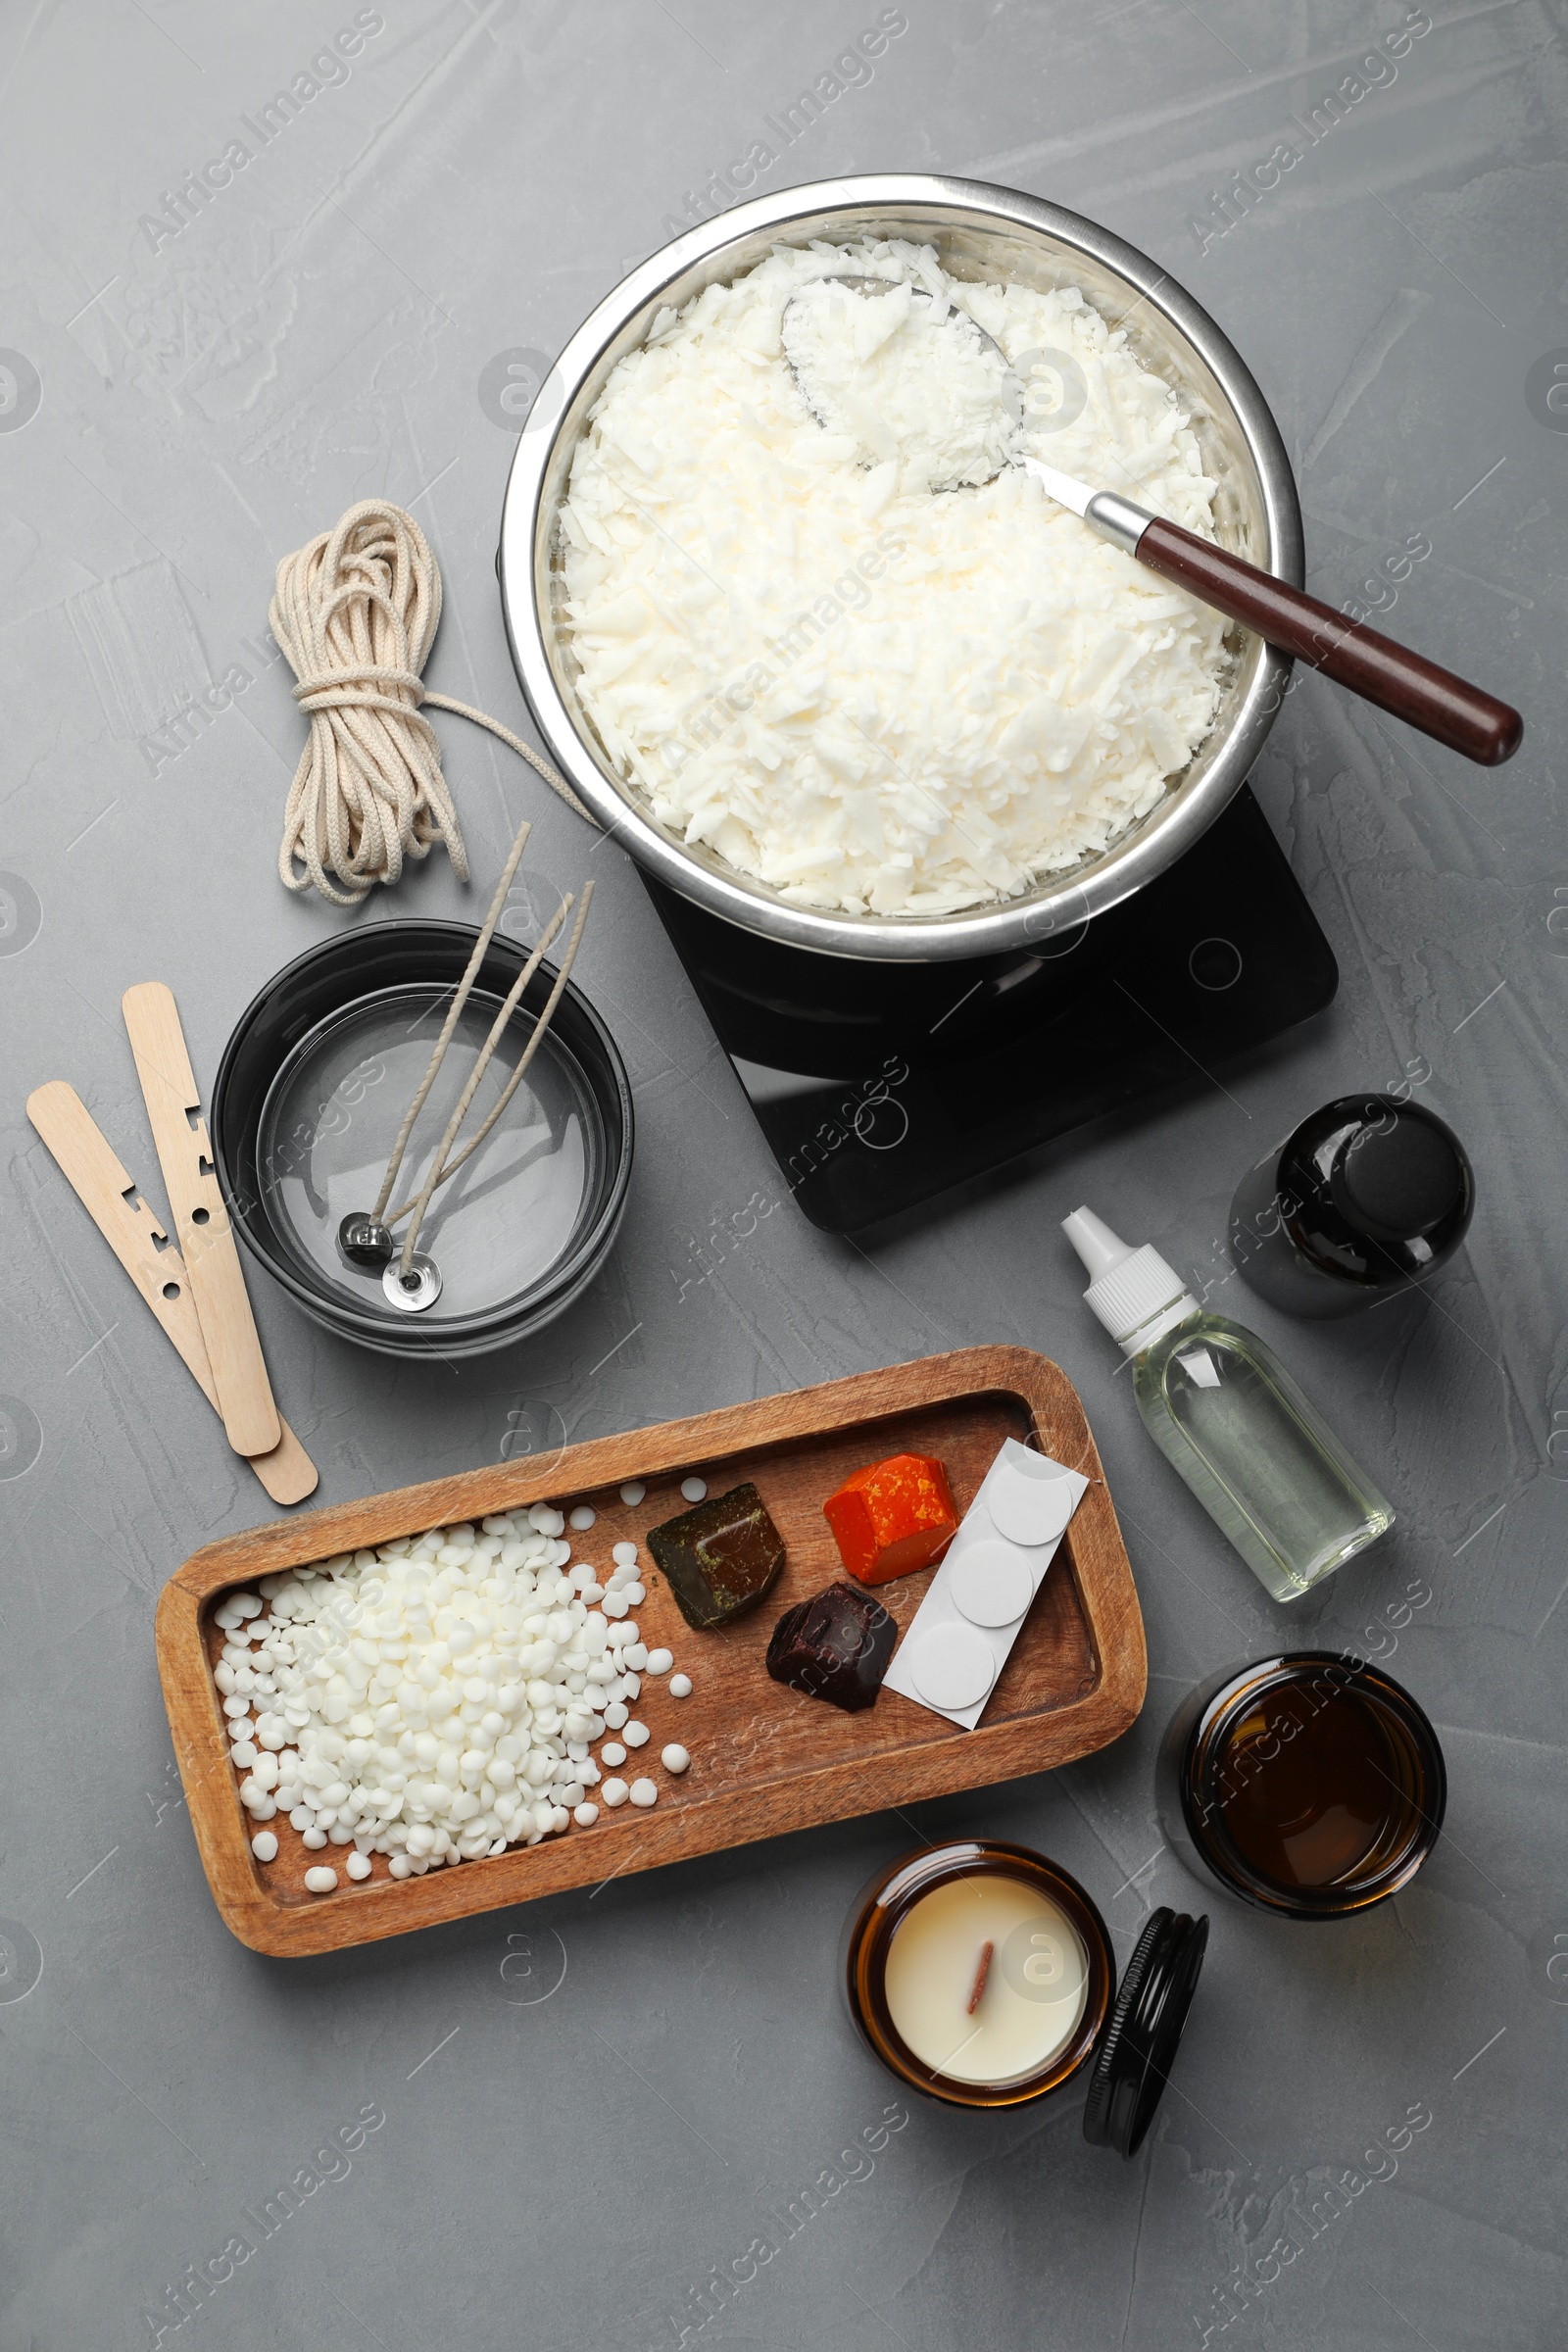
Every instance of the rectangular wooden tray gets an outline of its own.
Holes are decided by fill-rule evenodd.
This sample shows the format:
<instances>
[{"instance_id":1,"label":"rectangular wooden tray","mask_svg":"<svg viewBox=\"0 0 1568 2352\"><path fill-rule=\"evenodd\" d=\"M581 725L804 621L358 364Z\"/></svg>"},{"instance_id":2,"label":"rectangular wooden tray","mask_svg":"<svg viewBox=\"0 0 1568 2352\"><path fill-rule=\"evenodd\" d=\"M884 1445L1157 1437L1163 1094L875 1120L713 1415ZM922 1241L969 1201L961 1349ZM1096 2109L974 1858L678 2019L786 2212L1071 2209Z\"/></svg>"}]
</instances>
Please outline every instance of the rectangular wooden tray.
<instances>
[{"instance_id":1,"label":"rectangular wooden tray","mask_svg":"<svg viewBox=\"0 0 1568 2352\"><path fill-rule=\"evenodd\" d=\"M1082 1404L1060 1368L1026 1348L969 1348L506 1463L263 1526L201 1548L170 1579L157 1607L156 1647L168 1713L202 1861L223 1921L251 1948L285 1957L332 1950L808 1827L1050 1769L1103 1747L1135 1722L1147 1689L1146 1642L1132 1573ZM717 1633L692 1633L662 1579L648 1570L646 1601L634 1612L646 1642L670 1646L695 1687L683 1701L648 1677L636 1709L653 1734L647 1755L679 1739L693 1758L680 1780L660 1771L656 1808L603 1810L597 1823L527 1847L395 1882L378 1856L373 1879L317 1898L302 1886L311 1856L281 1816L277 1860L256 1863L212 1672L222 1642L212 1615L223 1592L272 1572L540 1500L597 1510L596 1527L573 1540L576 1556L609 1564L610 1546L679 1512L681 1479L697 1474L715 1492L755 1479L788 1547L784 1574L761 1607ZM762 1665L768 1635L782 1610L844 1573L820 1504L855 1467L901 1449L932 1453L945 1461L961 1513L1005 1437L1031 1442L1092 1480L977 1729L967 1733L890 1690L855 1716L772 1683ZM934 1570L877 1589L903 1630L909 1623ZM635 1478L649 1491L633 1510L617 1490Z\"/></svg>"}]
</instances>

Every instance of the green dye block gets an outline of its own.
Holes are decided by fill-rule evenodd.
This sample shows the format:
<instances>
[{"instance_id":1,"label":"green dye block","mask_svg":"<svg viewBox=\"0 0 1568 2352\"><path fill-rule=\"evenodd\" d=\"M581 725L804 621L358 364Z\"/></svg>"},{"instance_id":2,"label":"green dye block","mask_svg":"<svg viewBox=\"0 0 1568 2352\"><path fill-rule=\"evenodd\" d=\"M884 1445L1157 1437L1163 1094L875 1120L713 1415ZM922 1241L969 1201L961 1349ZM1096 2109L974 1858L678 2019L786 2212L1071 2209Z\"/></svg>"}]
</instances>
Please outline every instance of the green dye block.
<instances>
[{"instance_id":1,"label":"green dye block","mask_svg":"<svg viewBox=\"0 0 1568 2352\"><path fill-rule=\"evenodd\" d=\"M711 1496L647 1534L647 1545L665 1576L686 1620L696 1630L712 1630L756 1607L775 1584L785 1561L785 1545L755 1485L747 1481L719 1496Z\"/></svg>"}]
</instances>

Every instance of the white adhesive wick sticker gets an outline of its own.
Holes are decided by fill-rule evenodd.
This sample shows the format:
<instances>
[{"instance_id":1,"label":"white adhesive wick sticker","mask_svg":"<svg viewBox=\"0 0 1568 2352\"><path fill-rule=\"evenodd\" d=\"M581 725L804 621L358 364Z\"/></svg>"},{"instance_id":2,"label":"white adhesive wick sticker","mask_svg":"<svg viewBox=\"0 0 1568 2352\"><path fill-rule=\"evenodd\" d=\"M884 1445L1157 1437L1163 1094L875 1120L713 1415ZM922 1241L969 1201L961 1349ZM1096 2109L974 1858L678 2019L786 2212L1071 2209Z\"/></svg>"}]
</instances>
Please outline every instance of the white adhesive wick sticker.
<instances>
[{"instance_id":1,"label":"white adhesive wick sticker","mask_svg":"<svg viewBox=\"0 0 1568 2352\"><path fill-rule=\"evenodd\" d=\"M992 1642L971 1626L951 1626L929 1630L914 1648L910 1669L921 1696L931 1705L942 1710L970 1707L985 1698L996 1679L1000 1667Z\"/></svg>"},{"instance_id":2,"label":"white adhesive wick sticker","mask_svg":"<svg viewBox=\"0 0 1568 2352\"><path fill-rule=\"evenodd\" d=\"M999 1532L1012 1543L1034 1546L1055 1542L1066 1529L1082 1491L1073 1474L1056 1462L1014 1446L992 1470L985 1485L984 1508Z\"/></svg>"},{"instance_id":3,"label":"white adhesive wick sticker","mask_svg":"<svg viewBox=\"0 0 1568 2352\"><path fill-rule=\"evenodd\" d=\"M954 1563L949 1589L954 1604L970 1623L984 1627L1004 1627L1022 1617L1034 1595L1035 1582L1030 1563L1011 1543L990 1542L977 1544Z\"/></svg>"}]
</instances>

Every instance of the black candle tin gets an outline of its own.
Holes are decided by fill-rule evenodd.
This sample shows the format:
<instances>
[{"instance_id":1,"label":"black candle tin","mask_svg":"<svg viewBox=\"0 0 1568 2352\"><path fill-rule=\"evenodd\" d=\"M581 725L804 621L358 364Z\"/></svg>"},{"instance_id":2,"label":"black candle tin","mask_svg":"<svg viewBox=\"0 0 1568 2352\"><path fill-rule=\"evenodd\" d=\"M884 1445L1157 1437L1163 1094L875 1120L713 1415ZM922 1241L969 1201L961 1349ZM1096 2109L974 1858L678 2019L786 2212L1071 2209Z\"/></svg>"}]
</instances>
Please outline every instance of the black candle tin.
<instances>
[{"instance_id":1,"label":"black candle tin","mask_svg":"<svg viewBox=\"0 0 1568 2352\"><path fill-rule=\"evenodd\" d=\"M355 1265L337 1245L343 1215L372 1206L391 1147L478 934L466 925L419 920L368 924L307 952L270 981L242 1015L225 1049L213 1092L210 1125L217 1173L236 1231L255 1257L314 1320L357 1344L403 1358L462 1357L505 1347L545 1327L578 1298L605 1264L627 1200L635 1127L629 1081L614 1040L585 995L568 981L525 1079L483 1147L432 1201L417 1242L442 1266L441 1296L424 1314L403 1313L386 1299L378 1268ZM401 1169L397 1193L414 1192L498 1008L527 958L526 947L496 934ZM527 1043L557 975L542 962L511 1021L468 1115L474 1132Z\"/></svg>"}]
</instances>

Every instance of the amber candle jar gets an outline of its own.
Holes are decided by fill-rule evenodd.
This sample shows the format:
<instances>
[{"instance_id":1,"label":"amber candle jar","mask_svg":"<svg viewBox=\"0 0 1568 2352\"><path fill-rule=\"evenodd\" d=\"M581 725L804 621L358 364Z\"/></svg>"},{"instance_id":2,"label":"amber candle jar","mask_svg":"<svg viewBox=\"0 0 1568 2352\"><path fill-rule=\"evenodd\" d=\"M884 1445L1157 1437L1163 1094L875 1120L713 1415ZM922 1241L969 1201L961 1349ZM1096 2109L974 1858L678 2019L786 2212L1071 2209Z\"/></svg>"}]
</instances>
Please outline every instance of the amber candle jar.
<instances>
[{"instance_id":1,"label":"amber candle jar","mask_svg":"<svg viewBox=\"0 0 1568 2352\"><path fill-rule=\"evenodd\" d=\"M1422 1709L1402 1687L1373 1667L1329 1651L1275 1656L1221 1672L1195 1690L1171 1719L1156 1769L1160 1819L1171 1846L1198 1876L1211 1876L1239 1898L1284 1918L1317 1920L1350 1917L1390 1898L1408 1884L1437 1841L1446 1808L1446 1770L1437 1735Z\"/></svg>"},{"instance_id":2,"label":"amber candle jar","mask_svg":"<svg viewBox=\"0 0 1568 2352\"><path fill-rule=\"evenodd\" d=\"M1086 2074L1085 2137L1129 2155L1142 2143L1168 2077L1201 1967L1208 1923L1157 1909L1147 1923L1119 1986L1108 1932L1091 1897L1069 1874L1027 1847L965 1839L906 1854L880 1871L861 1892L847 1921L843 1979L852 2020L876 2058L910 2088L953 2106L998 2109L1041 2101Z\"/></svg>"}]
</instances>

